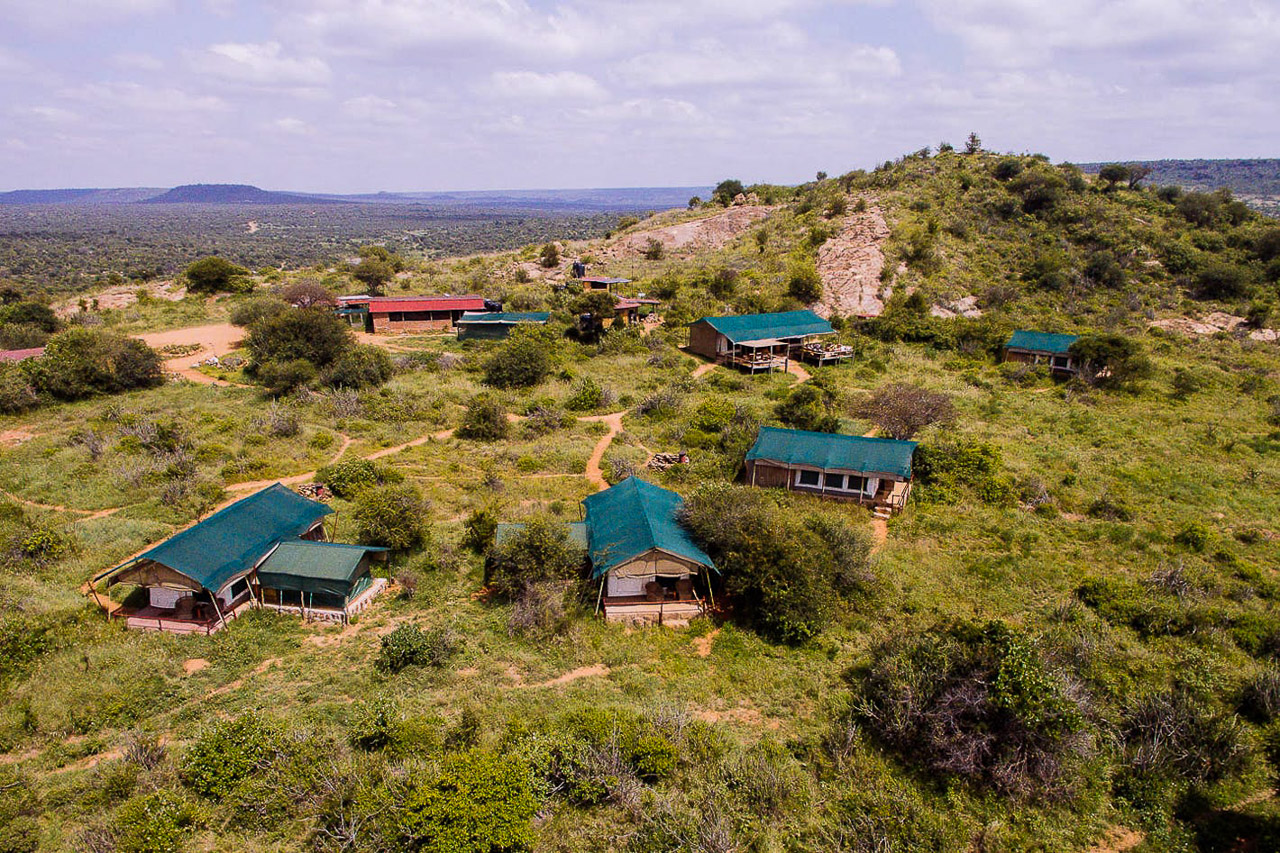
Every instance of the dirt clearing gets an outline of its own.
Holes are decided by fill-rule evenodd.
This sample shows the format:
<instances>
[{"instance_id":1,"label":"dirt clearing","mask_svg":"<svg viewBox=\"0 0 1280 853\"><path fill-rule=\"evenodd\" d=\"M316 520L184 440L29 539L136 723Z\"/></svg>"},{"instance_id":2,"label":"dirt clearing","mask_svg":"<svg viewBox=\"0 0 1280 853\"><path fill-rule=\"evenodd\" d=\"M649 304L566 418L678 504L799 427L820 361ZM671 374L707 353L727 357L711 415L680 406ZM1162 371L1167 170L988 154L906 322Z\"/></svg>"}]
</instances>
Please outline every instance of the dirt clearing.
<instances>
[{"instance_id":1,"label":"dirt clearing","mask_svg":"<svg viewBox=\"0 0 1280 853\"><path fill-rule=\"evenodd\" d=\"M600 254L606 257L612 256L637 257L643 253L650 240L656 240L668 253L682 254L700 250L720 248L748 231L757 223L770 215L776 208L764 206L742 206L730 208L712 216L628 234L617 239Z\"/></svg>"}]
</instances>

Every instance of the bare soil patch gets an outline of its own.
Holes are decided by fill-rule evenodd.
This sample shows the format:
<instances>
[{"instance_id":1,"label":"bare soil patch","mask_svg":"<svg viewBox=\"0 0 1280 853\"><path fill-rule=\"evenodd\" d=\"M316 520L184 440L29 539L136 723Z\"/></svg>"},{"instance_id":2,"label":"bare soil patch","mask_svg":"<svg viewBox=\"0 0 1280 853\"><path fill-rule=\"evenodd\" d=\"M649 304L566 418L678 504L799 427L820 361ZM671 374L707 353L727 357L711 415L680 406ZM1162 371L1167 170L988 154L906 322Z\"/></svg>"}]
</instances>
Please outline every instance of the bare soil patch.
<instances>
[{"instance_id":1,"label":"bare soil patch","mask_svg":"<svg viewBox=\"0 0 1280 853\"><path fill-rule=\"evenodd\" d=\"M770 215L777 208L766 206L745 205L731 208L711 216L636 232L619 237L600 254L606 257L640 257L652 239L662 245L665 251L676 254L686 254L694 251L719 248L744 234L756 224Z\"/></svg>"},{"instance_id":2,"label":"bare soil patch","mask_svg":"<svg viewBox=\"0 0 1280 853\"><path fill-rule=\"evenodd\" d=\"M866 211L848 216L839 234L823 243L818 252L817 266L823 282L823 298L814 310L821 316L829 317L833 315L869 317L880 316L891 290L879 280L886 261L882 249L891 232L878 205L869 205Z\"/></svg>"},{"instance_id":3,"label":"bare soil patch","mask_svg":"<svg viewBox=\"0 0 1280 853\"><path fill-rule=\"evenodd\" d=\"M602 676L607 676L610 672L610 668L603 664L596 664L588 666L579 667L547 681L527 684L523 682L518 673L514 674L518 686L530 688L562 686L584 678ZM512 676L512 670L509 669L507 675Z\"/></svg>"},{"instance_id":4,"label":"bare soil patch","mask_svg":"<svg viewBox=\"0 0 1280 853\"><path fill-rule=\"evenodd\" d=\"M137 336L151 347L198 345L199 349L190 354L166 360L163 365L166 372L176 374L195 382L203 384L226 385L231 384L211 377L195 369L195 364L212 356L223 356L236 349L245 334L243 329L224 323L144 334Z\"/></svg>"},{"instance_id":5,"label":"bare soil patch","mask_svg":"<svg viewBox=\"0 0 1280 853\"><path fill-rule=\"evenodd\" d=\"M183 666L184 673L189 676L199 672L209 667L210 663L207 659L199 658L192 658L184 661Z\"/></svg>"},{"instance_id":6,"label":"bare soil patch","mask_svg":"<svg viewBox=\"0 0 1280 853\"><path fill-rule=\"evenodd\" d=\"M719 627L711 632L703 636L696 638L693 642L695 653L701 658L705 658L710 655L714 641L720 632Z\"/></svg>"},{"instance_id":7,"label":"bare soil patch","mask_svg":"<svg viewBox=\"0 0 1280 853\"><path fill-rule=\"evenodd\" d=\"M135 304L138 300L137 294L141 290L146 292L150 298L171 301L181 301L187 294L187 289L172 280L166 280L142 285L121 285L108 288L97 294L71 298L53 304L53 309L58 316L64 318L79 312L81 297L89 304L96 303L98 310L120 309Z\"/></svg>"}]
</instances>

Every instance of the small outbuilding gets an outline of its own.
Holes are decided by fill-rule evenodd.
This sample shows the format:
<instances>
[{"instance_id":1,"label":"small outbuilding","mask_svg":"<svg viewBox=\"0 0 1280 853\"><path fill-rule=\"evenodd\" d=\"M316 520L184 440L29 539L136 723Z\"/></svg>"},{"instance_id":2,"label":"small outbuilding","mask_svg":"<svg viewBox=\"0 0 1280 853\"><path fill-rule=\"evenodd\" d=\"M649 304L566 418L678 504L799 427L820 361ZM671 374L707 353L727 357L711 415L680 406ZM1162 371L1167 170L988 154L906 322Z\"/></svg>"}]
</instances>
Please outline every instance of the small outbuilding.
<instances>
[{"instance_id":1,"label":"small outbuilding","mask_svg":"<svg viewBox=\"0 0 1280 853\"><path fill-rule=\"evenodd\" d=\"M857 502L871 507L877 515L886 516L903 508L910 493L912 481L912 462L917 442L874 437L851 436L762 426L754 444L746 455L746 482L753 486L779 487L832 499Z\"/></svg>"},{"instance_id":2,"label":"small outbuilding","mask_svg":"<svg viewBox=\"0 0 1280 853\"><path fill-rule=\"evenodd\" d=\"M828 321L807 310L785 312L700 318L690 324L689 350L721 364L731 365L751 373L787 369L789 360L803 358L821 353L822 363L827 363L852 356L851 348L832 347L823 343L823 338L835 335L835 331Z\"/></svg>"},{"instance_id":3,"label":"small outbuilding","mask_svg":"<svg viewBox=\"0 0 1280 853\"><path fill-rule=\"evenodd\" d=\"M590 277L582 276L577 279L582 283L584 290L589 291L601 291L612 292L616 286L632 283L632 279L624 278L598 277Z\"/></svg>"},{"instance_id":4,"label":"small outbuilding","mask_svg":"<svg viewBox=\"0 0 1280 853\"><path fill-rule=\"evenodd\" d=\"M91 580L92 589L105 580L107 588L124 582L140 588L135 600L113 610L110 617L124 619L128 628L171 632L210 634L224 627L246 609L267 604L266 589L273 590L273 603L287 610L291 592L298 611L310 617L314 606L327 612L323 617L344 620L383 588L385 580L367 578L369 560L385 558L385 549L327 543L322 519L333 513L332 507L302 496L277 483L232 504ZM259 572L283 546L288 546L268 573L271 586L265 588ZM312 598L296 597L306 591Z\"/></svg>"},{"instance_id":5,"label":"small outbuilding","mask_svg":"<svg viewBox=\"0 0 1280 853\"><path fill-rule=\"evenodd\" d=\"M1074 375L1078 369L1075 360L1069 349L1079 339L1077 335L1023 330L1018 330L1013 333L1005 348L1005 361L1038 365L1043 364L1047 365L1052 373L1065 376Z\"/></svg>"},{"instance_id":6,"label":"small outbuilding","mask_svg":"<svg viewBox=\"0 0 1280 853\"><path fill-rule=\"evenodd\" d=\"M444 331L454 327L466 312L485 312L490 306L483 297L475 295L453 296L379 297L361 296L338 297L338 313L352 325L375 334Z\"/></svg>"},{"instance_id":7,"label":"small outbuilding","mask_svg":"<svg viewBox=\"0 0 1280 853\"><path fill-rule=\"evenodd\" d=\"M616 485L582 500L591 578L600 583L599 602L606 620L646 624L684 625L705 611L707 605L697 587L709 592L709 573L716 570L709 556L694 543L677 519L684 499L676 493L632 476Z\"/></svg>"},{"instance_id":8,"label":"small outbuilding","mask_svg":"<svg viewBox=\"0 0 1280 853\"><path fill-rule=\"evenodd\" d=\"M521 324L546 325L550 317L550 312L528 312L524 313L506 312L467 312L462 315L457 324L459 340L496 340L505 338L513 328Z\"/></svg>"}]
</instances>

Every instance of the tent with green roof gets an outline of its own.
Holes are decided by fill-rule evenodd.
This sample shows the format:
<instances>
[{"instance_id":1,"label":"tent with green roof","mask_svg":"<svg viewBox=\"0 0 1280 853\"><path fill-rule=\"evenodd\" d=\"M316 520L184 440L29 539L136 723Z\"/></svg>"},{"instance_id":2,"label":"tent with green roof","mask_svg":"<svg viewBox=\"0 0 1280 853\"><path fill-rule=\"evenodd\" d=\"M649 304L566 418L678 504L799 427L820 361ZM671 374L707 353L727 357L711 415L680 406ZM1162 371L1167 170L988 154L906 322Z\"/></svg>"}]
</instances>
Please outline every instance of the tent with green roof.
<instances>
[{"instance_id":1,"label":"tent with green roof","mask_svg":"<svg viewBox=\"0 0 1280 853\"><path fill-rule=\"evenodd\" d=\"M780 487L828 498L870 504L877 514L902 509L909 495L912 477L912 464L916 442L874 437L842 435L800 430L761 427L756 441L746 455L746 481L754 486Z\"/></svg>"},{"instance_id":2,"label":"tent with green roof","mask_svg":"<svg viewBox=\"0 0 1280 853\"><path fill-rule=\"evenodd\" d=\"M597 578L641 560L658 569L646 573L653 575L663 573L663 561L655 558L656 552L674 557L681 573L688 574L690 566L715 570L711 558L693 542L676 518L684 500L679 494L644 481L633 476L607 490L588 496L582 503L585 510L589 553L592 565L592 577Z\"/></svg>"},{"instance_id":3,"label":"tent with green roof","mask_svg":"<svg viewBox=\"0 0 1280 853\"><path fill-rule=\"evenodd\" d=\"M140 585L216 593L232 582L247 575L279 542L310 535L334 509L303 496L277 483L230 505L120 565L94 578L93 583L106 579L109 586L122 582Z\"/></svg>"},{"instance_id":4,"label":"tent with green roof","mask_svg":"<svg viewBox=\"0 0 1280 853\"><path fill-rule=\"evenodd\" d=\"M1068 353L1072 344L1079 339L1077 335L1026 330L1016 330L1006 345L1007 349L1062 355Z\"/></svg>"},{"instance_id":5,"label":"tent with green roof","mask_svg":"<svg viewBox=\"0 0 1280 853\"><path fill-rule=\"evenodd\" d=\"M370 566L371 560L386 554L388 548L299 540L281 542L260 565L256 573L257 584L264 590L307 594L311 605L340 607L361 594L371 583Z\"/></svg>"},{"instance_id":6,"label":"tent with green roof","mask_svg":"<svg viewBox=\"0 0 1280 853\"><path fill-rule=\"evenodd\" d=\"M459 340L476 339L501 339L506 337L513 328L522 324L545 325L550 319L550 312L465 312L457 322L458 331L457 336Z\"/></svg>"}]
</instances>

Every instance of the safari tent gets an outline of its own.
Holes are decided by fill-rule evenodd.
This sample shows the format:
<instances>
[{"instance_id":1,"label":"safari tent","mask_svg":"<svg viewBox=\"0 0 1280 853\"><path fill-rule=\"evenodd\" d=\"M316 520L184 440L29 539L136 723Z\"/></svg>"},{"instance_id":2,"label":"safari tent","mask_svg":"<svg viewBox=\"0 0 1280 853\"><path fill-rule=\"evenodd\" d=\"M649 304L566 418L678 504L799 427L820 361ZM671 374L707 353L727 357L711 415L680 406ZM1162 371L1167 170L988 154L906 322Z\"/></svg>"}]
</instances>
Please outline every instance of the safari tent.
<instances>
[{"instance_id":1,"label":"safari tent","mask_svg":"<svg viewBox=\"0 0 1280 853\"><path fill-rule=\"evenodd\" d=\"M832 499L856 502L871 506L877 514L885 515L901 509L909 496L912 480L912 461L917 442L767 427L762 427L746 458L746 480L751 486L779 487Z\"/></svg>"},{"instance_id":2,"label":"safari tent","mask_svg":"<svg viewBox=\"0 0 1280 853\"><path fill-rule=\"evenodd\" d=\"M364 554L359 566L367 576L368 560L381 558L382 549L327 543L323 520L334 511L327 505L304 497L277 483L230 505L91 580L93 590L104 580L108 589L123 582L140 588L131 601L111 612L112 618L124 619L128 628L185 633L212 633L223 628L247 608L264 605L266 592L258 571L285 544L306 543L305 550L285 551L269 577L276 592L321 591L321 605L332 612L326 617L345 619L361 596L377 594L384 582L370 580L365 584L358 572L349 575L341 604L324 596L333 590L320 588L318 574L326 577L330 565L358 550Z\"/></svg>"},{"instance_id":3,"label":"safari tent","mask_svg":"<svg viewBox=\"0 0 1280 853\"><path fill-rule=\"evenodd\" d=\"M1063 375L1073 375L1077 368L1074 357L1069 348L1079 339L1076 335L1023 330L1018 330L1013 333L1005 348L1005 361L1038 365L1043 364L1048 365L1052 373Z\"/></svg>"},{"instance_id":4,"label":"safari tent","mask_svg":"<svg viewBox=\"0 0 1280 853\"><path fill-rule=\"evenodd\" d=\"M700 318L690 324L689 350L719 363L733 366L751 373L761 371L786 370L790 359L807 358L825 363L851 357L852 348L826 344L823 339L836 334L830 323L808 310Z\"/></svg>"},{"instance_id":5,"label":"safari tent","mask_svg":"<svg viewBox=\"0 0 1280 853\"><path fill-rule=\"evenodd\" d=\"M546 325L550 317L550 312L467 312L462 315L457 324L459 340L496 340L505 338L513 328L521 324Z\"/></svg>"}]
</instances>

